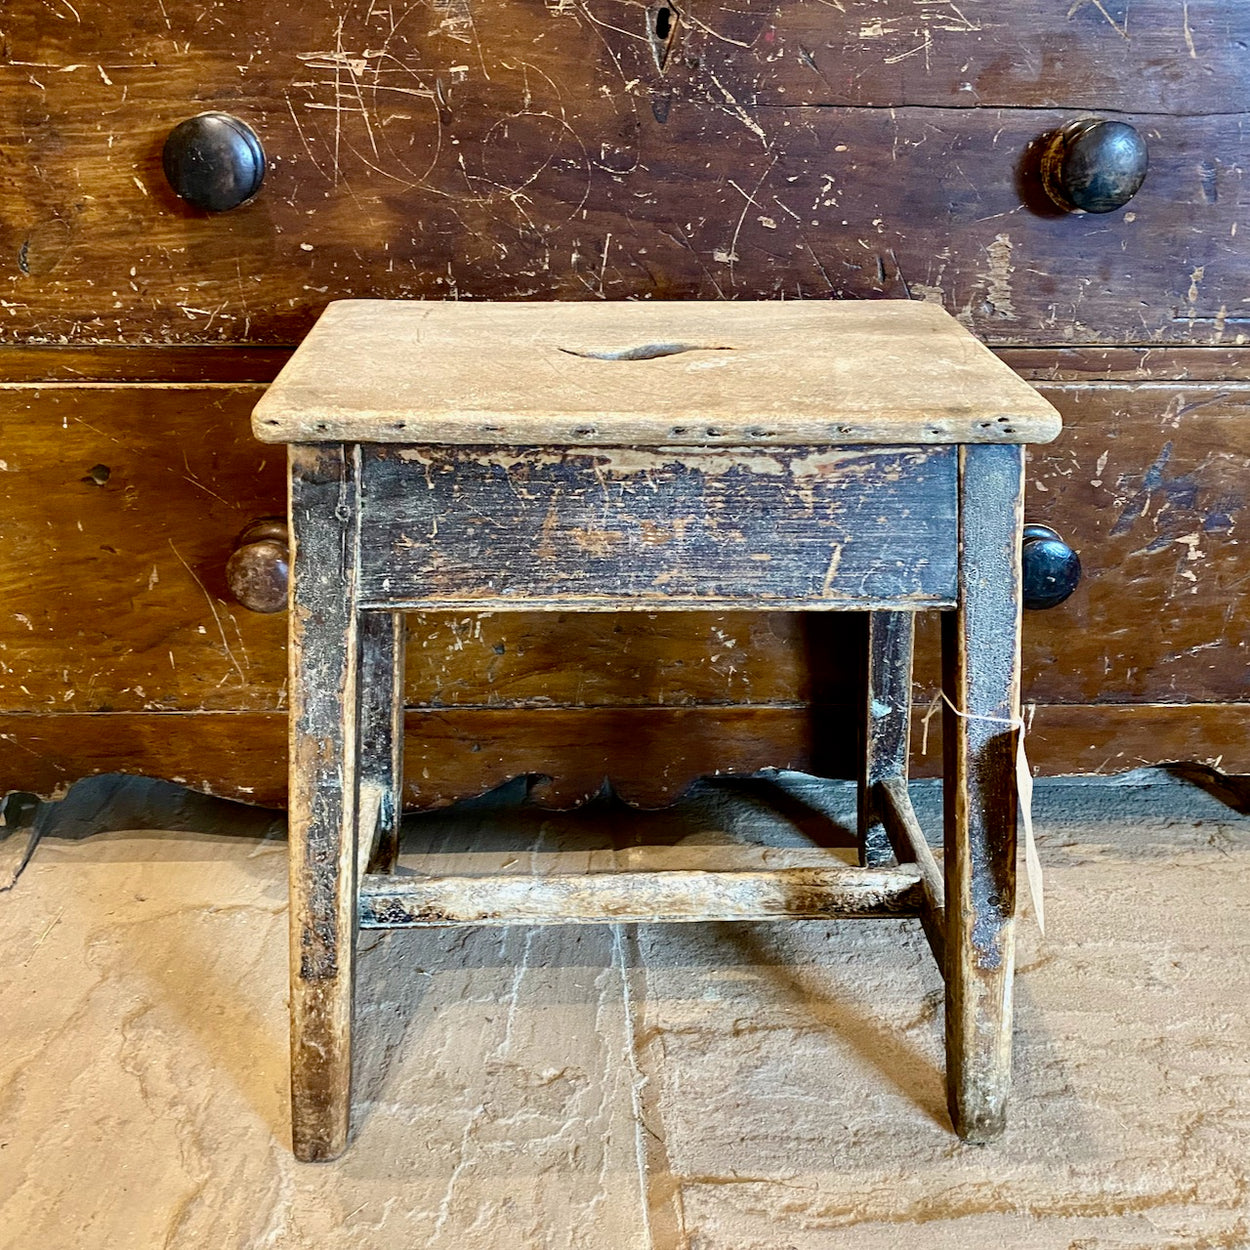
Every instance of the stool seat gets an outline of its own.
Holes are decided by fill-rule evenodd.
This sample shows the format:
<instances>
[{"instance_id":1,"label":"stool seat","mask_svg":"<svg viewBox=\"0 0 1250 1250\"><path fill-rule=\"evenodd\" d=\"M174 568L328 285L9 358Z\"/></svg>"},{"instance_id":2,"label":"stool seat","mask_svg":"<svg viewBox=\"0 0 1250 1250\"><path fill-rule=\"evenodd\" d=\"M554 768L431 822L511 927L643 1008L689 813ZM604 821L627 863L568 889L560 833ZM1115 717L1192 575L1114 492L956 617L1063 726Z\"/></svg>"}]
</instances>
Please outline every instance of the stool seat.
<instances>
[{"instance_id":1,"label":"stool seat","mask_svg":"<svg viewBox=\"0 0 1250 1250\"><path fill-rule=\"evenodd\" d=\"M261 441L604 446L776 446L1048 442L1058 434L1061 421L1055 409L938 306L906 301L536 303L351 301L333 302L255 409L252 428Z\"/></svg>"},{"instance_id":2,"label":"stool seat","mask_svg":"<svg viewBox=\"0 0 1250 1250\"><path fill-rule=\"evenodd\" d=\"M1024 444L1057 435L1059 414L940 308L909 302L526 304L349 301L332 304L254 411L257 437L288 444L292 562L289 617L292 1110L294 1151L303 1160L334 1158L349 1141L355 941L360 928L906 916L919 917L944 977L948 1098L953 1127L965 1139L985 1142L1003 1130L1010 1079ZM405 784L404 723L406 612L709 610L854 611L866 614L860 685L859 864L733 871L647 871L482 878L395 871ZM907 789L914 613L943 612L944 861L939 864L916 820Z\"/></svg>"}]
</instances>

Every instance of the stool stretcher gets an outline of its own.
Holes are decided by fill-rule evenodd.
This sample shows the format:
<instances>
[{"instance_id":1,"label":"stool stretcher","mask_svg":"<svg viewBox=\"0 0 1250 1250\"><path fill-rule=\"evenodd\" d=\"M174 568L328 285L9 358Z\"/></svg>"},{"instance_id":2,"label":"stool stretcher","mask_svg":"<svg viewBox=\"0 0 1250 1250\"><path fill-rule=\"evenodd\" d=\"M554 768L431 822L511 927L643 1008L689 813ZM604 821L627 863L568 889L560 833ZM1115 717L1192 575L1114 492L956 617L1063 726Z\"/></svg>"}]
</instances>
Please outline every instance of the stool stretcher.
<instances>
[{"instance_id":1,"label":"stool stretcher","mask_svg":"<svg viewBox=\"0 0 1250 1250\"><path fill-rule=\"evenodd\" d=\"M796 919L822 919L918 915L922 904L921 871L911 866L876 871L842 866L830 868L795 868L766 871L631 871L582 874L410 877L367 875L361 884L359 917L362 928L431 927L478 925L620 923Z\"/></svg>"}]
</instances>

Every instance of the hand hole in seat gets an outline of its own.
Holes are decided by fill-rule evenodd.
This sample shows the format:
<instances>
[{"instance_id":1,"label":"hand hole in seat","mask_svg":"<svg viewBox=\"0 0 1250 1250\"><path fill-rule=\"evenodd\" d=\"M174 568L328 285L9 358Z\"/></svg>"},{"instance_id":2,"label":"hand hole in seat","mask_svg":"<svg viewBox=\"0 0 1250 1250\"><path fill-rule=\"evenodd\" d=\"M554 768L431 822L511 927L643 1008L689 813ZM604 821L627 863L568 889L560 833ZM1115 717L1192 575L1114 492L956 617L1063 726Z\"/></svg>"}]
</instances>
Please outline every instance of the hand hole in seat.
<instances>
[{"instance_id":1,"label":"hand hole in seat","mask_svg":"<svg viewBox=\"0 0 1250 1250\"><path fill-rule=\"evenodd\" d=\"M559 350L565 353L585 358L609 361L629 361L650 360L679 354L692 351L732 351L731 347L708 345L677 343L652 343L629 348L597 350L580 350L561 347Z\"/></svg>"}]
</instances>

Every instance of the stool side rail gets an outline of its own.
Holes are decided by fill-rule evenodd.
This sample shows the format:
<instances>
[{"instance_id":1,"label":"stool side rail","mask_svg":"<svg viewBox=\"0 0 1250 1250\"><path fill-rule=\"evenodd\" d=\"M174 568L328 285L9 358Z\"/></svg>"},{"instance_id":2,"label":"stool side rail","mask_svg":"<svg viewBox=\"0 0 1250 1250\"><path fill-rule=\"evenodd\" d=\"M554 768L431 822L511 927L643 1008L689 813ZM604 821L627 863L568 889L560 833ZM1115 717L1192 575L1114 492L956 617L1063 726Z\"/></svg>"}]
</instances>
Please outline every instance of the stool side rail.
<instances>
[{"instance_id":1,"label":"stool side rail","mask_svg":"<svg viewBox=\"0 0 1250 1250\"><path fill-rule=\"evenodd\" d=\"M516 608L570 611L723 609L911 609L955 606L956 597L958 461L954 446L803 446L768 451L757 447L694 449L653 447L469 447L415 445L362 447L359 605L363 608L481 610Z\"/></svg>"},{"instance_id":2,"label":"stool side rail","mask_svg":"<svg viewBox=\"0 0 1250 1250\"><path fill-rule=\"evenodd\" d=\"M847 866L746 871L657 870L575 874L409 877L371 873L363 878L359 892L361 928L436 927L473 925L627 923L917 916L923 904L920 869L906 865L889 869L865 869Z\"/></svg>"}]
</instances>

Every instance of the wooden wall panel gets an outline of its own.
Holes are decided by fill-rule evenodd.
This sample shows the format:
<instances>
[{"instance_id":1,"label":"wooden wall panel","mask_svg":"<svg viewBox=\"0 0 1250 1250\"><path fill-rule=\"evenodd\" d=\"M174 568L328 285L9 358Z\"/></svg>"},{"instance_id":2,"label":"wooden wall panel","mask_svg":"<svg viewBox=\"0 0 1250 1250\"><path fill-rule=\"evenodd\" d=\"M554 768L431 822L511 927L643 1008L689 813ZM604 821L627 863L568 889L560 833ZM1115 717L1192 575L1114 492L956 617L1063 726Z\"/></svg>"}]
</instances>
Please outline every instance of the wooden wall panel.
<instances>
[{"instance_id":1,"label":"wooden wall panel","mask_svg":"<svg viewBox=\"0 0 1250 1250\"><path fill-rule=\"evenodd\" d=\"M285 619L247 613L229 598L222 573L236 535L251 518L284 509L283 456L252 441L246 419L260 387L205 386L12 386L0 388L1 484L0 535L7 557L0 568L0 708L12 711L271 710L283 706ZM1141 384L1044 383L1041 388L1065 415L1065 431L1053 445L1032 450L1027 515L1057 527L1083 555L1086 580L1067 605L1025 617L1025 697L1048 705L1243 699L1247 687L1250 593L1240 567L1250 468L1250 382ZM740 613L595 616L531 613L414 615L408 670L410 703L427 707L762 704L850 701L857 625L848 620ZM936 631L922 621L918 674L935 681Z\"/></svg>"},{"instance_id":2,"label":"wooden wall panel","mask_svg":"<svg viewBox=\"0 0 1250 1250\"><path fill-rule=\"evenodd\" d=\"M296 342L326 301L339 296L541 298L913 297L939 300L994 344L1245 342L1246 251L1235 232L1247 210L1245 114L1239 113L1242 16L1213 0L1125 5L1029 6L795 3L683 10L681 41L660 73L645 35L646 7L635 3L415 5L400 14L355 0L312 6L289 0L257 0L216 21L188 0L140 13L86 0L61 22L42 4L7 14L0 89L0 335L12 342ZM1124 109L1152 143L1152 172L1130 211L1105 217L1065 217L1044 204L1031 173L1038 136L1093 107ZM218 217L195 212L171 195L160 171L160 145L176 121L208 107L236 112L257 126L272 160L266 185L253 203ZM1176 21L1187 10L1192 56ZM1101 86L1114 79L1119 89L1099 105Z\"/></svg>"},{"instance_id":3,"label":"wooden wall panel","mask_svg":"<svg viewBox=\"0 0 1250 1250\"><path fill-rule=\"evenodd\" d=\"M1065 430L1055 445L1031 450L1026 501L1028 518L1056 526L1082 554L1085 576L1074 596L1058 609L1027 614L1027 696L1042 703L1220 702L1244 699L1250 686L1250 578L1246 577L1244 537L1250 514L1250 387L1243 382L1040 387L1063 408Z\"/></svg>"},{"instance_id":4,"label":"wooden wall panel","mask_svg":"<svg viewBox=\"0 0 1250 1250\"><path fill-rule=\"evenodd\" d=\"M72 711L274 707L282 692L285 619L250 614L228 598L223 571L235 537L251 518L285 508L285 451L255 443L247 434L246 415L262 388L219 385L144 386L51 385L0 389L0 485L4 498L0 519L0 708Z\"/></svg>"},{"instance_id":5,"label":"wooden wall panel","mask_svg":"<svg viewBox=\"0 0 1250 1250\"><path fill-rule=\"evenodd\" d=\"M589 614L545 613L485 614L414 613L409 616L407 702L414 707L603 707L717 705L803 706L816 698L850 703L856 674L846 657L854 655L863 626L849 615L825 614L816 619L788 613L715 612L711 613Z\"/></svg>"},{"instance_id":6,"label":"wooden wall panel","mask_svg":"<svg viewBox=\"0 0 1250 1250\"><path fill-rule=\"evenodd\" d=\"M1103 347L1082 346L1056 349L1000 347L996 354L1021 376L1035 383L1116 381L1121 382L1211 381L1226 382L1250 379L1250 349L1243 347L1184 347L1180 348L1115 346Z\"/></svg>"},{"instance_id":7,"label":"wooden wall panel","mask_svg":"<svg viewBox=\"0 0 1250 1250\"><path fill-rule=\"evenodd\" d=\"M9 344L0 349L0 384L39 382L269 383L291 355L291 348L236 345L173 345L138 347L107 345L88 347ZM1017 373L1031 382L1070 382L1219 381L1250 380L1250 347L1221 346L1113 346L999 347L995 353Z\"/></svg>"},{"instance_id":8,"label":"wooden wall panel","mask_svg":"<svg viewBox=\"0 0 1250 1250\"><path fill-rule=\"evenodd\" d=\"M331 0L313 6L296 0L257 0L211 17L192 0L166 0L154 9L137 6L125 12L96 0L87 0L73 9L14 6L5 18L8 62L51 88L46 72L82 63L93 88L107 88L120 74L160 70L173 80L208 89L232 78L241 97L258 81L293 69L304 80L336 76L348 111L376 83L431 113L455 113L459 95L509 62L571 86L579 69L612 76L642 102L663 94L712 96L718 79L742 102L857 106L1040 107L1195 113L1227 110L1229 88L1240 84L1250 33L1250 14L1237 0L1043 0L1006 6L993 0L684 0L670 6L671 36L657 45L651 5L632 0L552 0L542 5L479 0L471 6L430 0L390 9L362 0ZM101 90L95 98L106 107L112 98Z\"/></svg>"},{"instance_id":9,"label":"wooden wall panel","mask_svg":"<svg viewBox=\"0 0 1250 1250\"><path fill-rule=\"evenodd\" d=\"M1085 577L1072 598L1055 610L1025 613L1023 638L1024 698L1044 704L1098 704L1232 702L1244 699L1250 686L1250 580L1245 576L1243 532L1250 516L1250 385L1244 382L1166 383L1040 384L1040 390L1060 408L1066 426L1054 444L1029 450L1025 516L1057 528L1081 555ZM937 690L937 624L921 618L917 673L924 690Z\"/></svg>"},{"instance_id":10,"label":"wooden wall panel","mask_svg":"<svg viewBox=\"0 0 1250 1250\"><path fill-rule=\"evenodd\" d=\"M237 535L253 517L285 511L285 451L253 440L247 418L262 388L213 384L0 386L0 549L0 709L15 711L271 710L284 706L286 618L246 612L228 594L223 570ZM528 613L492 617L443 613L412 616L408 671L410 700L425 705L661 704L807 701L815 688L842 698L853 678L835 664L856 632L854 622L812 623L796 617L736 613L645 616Z\"/></svg>"},{"instance_id":11,"label":"wooden wall panel","mask_svg":"<svg viewBox=\"0 0 1250 1250\"><path fill-rule=\"evenodd\" d=\"M241 345L138 348L114 345L90 347L10 344L0 348L0 383L45 382L136 382L187 383L224 382L232 384L271 382L291 354L291 349L256 347Z\"/></svg>"},{"instance_id":12,"label":"wooden wall panel","mask_svg":"<svg viewBox=\"0 0 1250 1250\"><path fill-rule=\"evenodd\" d=\"M107 384L0 388L0 786L49 788L90 770L151 771L242 798L278 802L284 787L284 618L248 614L228 600L221 573L234 536L251 517L282 510L282 460L249 439L247 409L323 305L338 296L514 298L918 298L940 300L1064 410L1065 435L1033 456L1029 515L1056 525L1083 553L1087 581L1066 606L1025 618L1025 697L1040 704L1030 750L1042 771L1108 771L1163 759L1195 759L1246 772L1246 579L1238 573L1250 400L1245 95L1250 6L1235 0L778 0L677 0L671 42L649 39L660 0L424 0L402 9L354 0L261 0L213 9L196 0L142 6L78 0L9 6L0 19L0 343L0 381ZM409 675L422 802L517 771L554 771L563 802L620 759L637 779L780 758L825 769L843 748L859 627L851 619L733 614L706 617L414 616ZM1127 212L1080 219L1048 208L1033 173L1039 135L1089 113L1125 116L1149 138L1152 173ZM176 121L213 107L243 115L262 133L271 162L254 203L216 218L189 209L164 186L159 149ZM934 631L924 622L918 675L933 678ZM813 756L811 702L834 732Z\"/></svg>"},{"instance_id":13,"label":"wooden wall panel","mask_svg":"<svg viewBox=\"0 0 1250 1250\"><path fill-rule=\"evenodd\" d=\"M534 801L557 808L576 805L599 791L609 777L623 798L642 807L663 806L700 775L749 773L767 766L789 766L836 778L854 775L853 716L849 707L822 709L818 716L803 707L736 707L648 708L454 709L408 713L406 720L406 806L428 808L481 792L520 774L546 777L533 788ZM215 713L0 714L0 794L23 789L51 797L82 777L108 772L156 776L226 798L277 807L286 803L286 717L280 712ZM1035 705L1027 747L1032 766L1043 775L1117 772L1148 765L1189 761L1232 773L1250 773L1250 703L1122 706ZM941 771L940 717L935 717L927 753L921 754L918 727L913 734L913 774L927 778Z\"/></svg>"}]
</instances>

